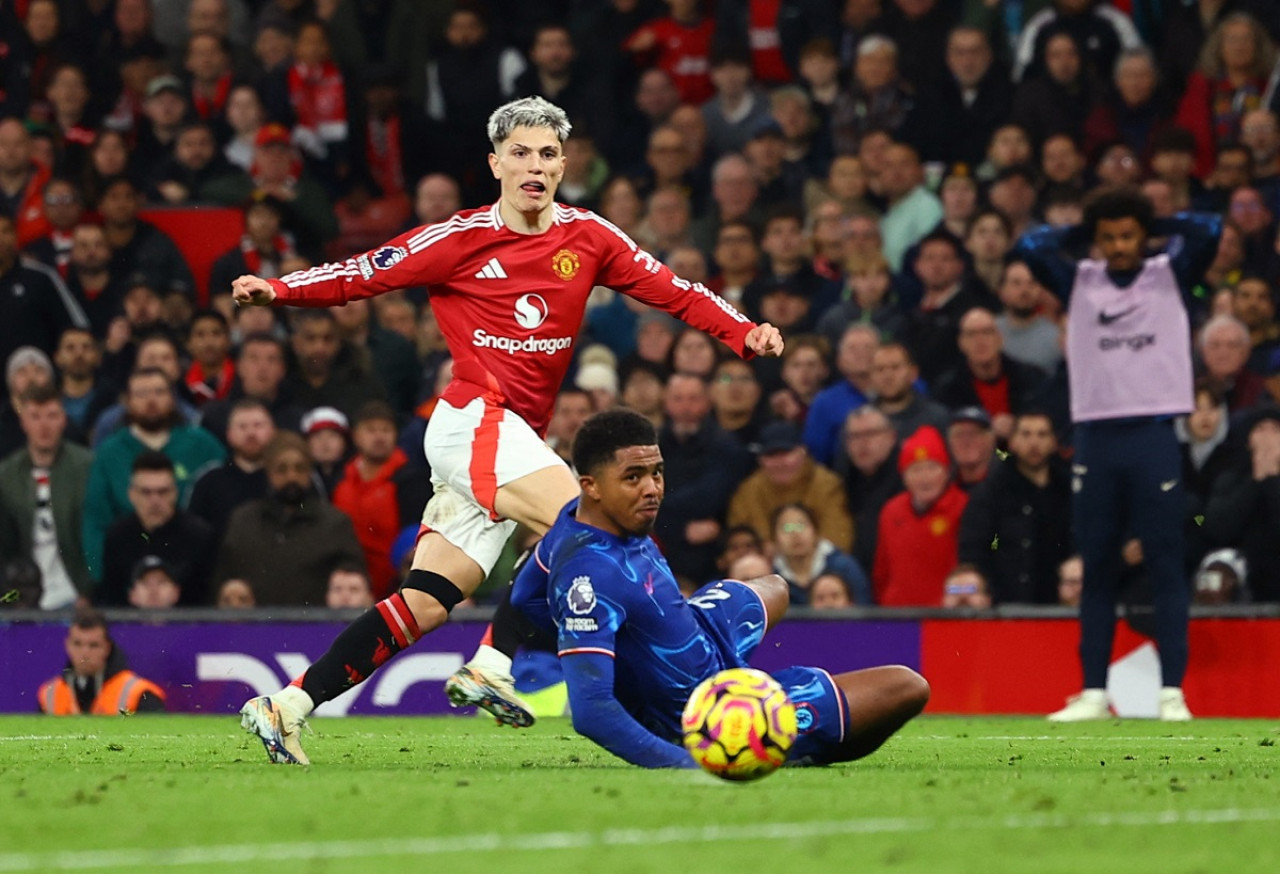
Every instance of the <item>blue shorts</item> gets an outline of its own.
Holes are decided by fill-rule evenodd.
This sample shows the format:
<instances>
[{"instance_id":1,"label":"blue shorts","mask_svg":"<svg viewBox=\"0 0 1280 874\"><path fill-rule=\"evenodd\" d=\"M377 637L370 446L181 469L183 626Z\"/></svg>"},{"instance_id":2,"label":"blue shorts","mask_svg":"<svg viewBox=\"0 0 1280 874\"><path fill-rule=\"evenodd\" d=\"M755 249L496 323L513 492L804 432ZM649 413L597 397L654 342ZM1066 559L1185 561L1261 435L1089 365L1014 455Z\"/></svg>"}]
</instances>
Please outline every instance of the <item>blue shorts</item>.
<instances>
[{"instance_id":1,"label":"blue shorts","mask_svg":"<svg viewBox=\"0 0 1280 874\"><path fill-rule=\"evenodd\" d=\"M788 765L821 765L837 760L836 751L847 735L850 717L846 698L827 671L810 667L791 667L770 672L781 685L797 709L798 736L788 759ZM687 600L695 608L694 615L722 654L727 666L745 666L763 638L768 623L763 601L755 591L741 582L726 580L706 584Z\"/></svg>"}]
</instances>

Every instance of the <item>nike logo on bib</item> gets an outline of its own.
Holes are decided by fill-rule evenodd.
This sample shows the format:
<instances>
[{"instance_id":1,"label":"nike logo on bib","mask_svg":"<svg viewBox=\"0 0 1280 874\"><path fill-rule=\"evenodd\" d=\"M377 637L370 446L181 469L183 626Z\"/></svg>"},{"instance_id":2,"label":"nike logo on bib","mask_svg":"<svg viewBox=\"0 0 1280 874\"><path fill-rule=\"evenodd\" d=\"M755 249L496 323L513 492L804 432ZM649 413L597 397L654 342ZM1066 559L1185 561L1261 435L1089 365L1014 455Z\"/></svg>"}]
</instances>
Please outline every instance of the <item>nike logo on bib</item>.
<instances>
[{"instance_id":1,"label":"nike logo on bib","mask_svg":"<svg viewBox=\"0 0 1280 874\"><path fill-rule=\"evenodd\" d=\"M1108 313L1104 310L1100 311L1098 317L1099 324L1103 326L1108 326L1115 322L1136 311L1139 307L1135 305L1115 313Z\"/></svg>"}]
</instances>

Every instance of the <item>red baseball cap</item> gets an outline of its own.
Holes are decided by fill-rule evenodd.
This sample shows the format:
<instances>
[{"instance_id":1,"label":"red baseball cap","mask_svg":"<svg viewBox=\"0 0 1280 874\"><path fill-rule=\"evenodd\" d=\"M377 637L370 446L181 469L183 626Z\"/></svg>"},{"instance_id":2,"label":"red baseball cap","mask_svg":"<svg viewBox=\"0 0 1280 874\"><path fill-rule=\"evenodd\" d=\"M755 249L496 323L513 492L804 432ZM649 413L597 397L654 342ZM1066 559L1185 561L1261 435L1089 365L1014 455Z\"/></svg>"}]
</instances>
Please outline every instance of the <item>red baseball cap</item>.
<instances>
[{"instance_id":1,"label":"red baseball cap","mask_svg":"<svg viewBox=\"0 0 1280 874\"><path fill-rule=\"evenodd\" d=\"M270 123L260 128L255 137L255 145L261 147L272 145L291 145L291 139L289 131L286 127L278 123Z\"/></svg>"}]
</instances>

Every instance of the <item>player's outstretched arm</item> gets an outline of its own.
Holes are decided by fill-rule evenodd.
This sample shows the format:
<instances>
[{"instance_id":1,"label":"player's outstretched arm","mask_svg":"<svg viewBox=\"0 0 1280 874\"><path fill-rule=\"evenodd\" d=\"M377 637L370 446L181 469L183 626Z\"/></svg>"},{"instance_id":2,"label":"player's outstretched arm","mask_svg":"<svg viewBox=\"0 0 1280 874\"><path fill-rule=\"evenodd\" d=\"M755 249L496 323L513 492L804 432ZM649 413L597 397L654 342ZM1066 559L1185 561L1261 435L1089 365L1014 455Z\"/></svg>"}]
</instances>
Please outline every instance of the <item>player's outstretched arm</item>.
<instances>
[{"instance_id":1,"label":"player's outstretched arm","mask_svg":"<svg viewBox=\"0 0 1280 874\"><path fill-rule=\"evenodd\" d=\"M276 299L276 291L266 279L251 275L243 275L234 280L232 286L233 302L243 306L248 305L263 306L271 304Z\"/></svg>"},{"instance_id":2,"label":"player's outstretched arm","mask_svg":"<svg viewBox=\"0 0 1280 874\"><path fill-rule=\"evenodd\" d=\"M683 748L657 737L632 717L613 696L614 672L613 657L599 652L570 652L560 657L568 692L574 730L616 756L634 765L649 768L697 768L696 764Z\"/></svg>"}]
</instances>

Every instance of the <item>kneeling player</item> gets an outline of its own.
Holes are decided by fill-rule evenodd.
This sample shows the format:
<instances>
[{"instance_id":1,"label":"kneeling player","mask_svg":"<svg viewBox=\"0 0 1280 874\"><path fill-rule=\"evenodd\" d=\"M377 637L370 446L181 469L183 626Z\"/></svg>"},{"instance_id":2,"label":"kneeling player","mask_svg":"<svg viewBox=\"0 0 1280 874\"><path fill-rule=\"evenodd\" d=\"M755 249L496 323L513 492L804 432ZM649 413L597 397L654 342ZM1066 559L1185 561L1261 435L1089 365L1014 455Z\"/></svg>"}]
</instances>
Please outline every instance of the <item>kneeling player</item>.
<instances>
[{"instance_id":1,"label":"kneeling player","mask_svg":"<svg viewBox=\"0 0 1280 874\"><path fill-rule=\"evenodd\" d=\"M668 566L650 536L664 494L663 462L653 427L645 418L626 410L611 410L587 420L575 439L573 458L582 489L581 497L567 505L516 580L512 602L540 626L555 625L575 730L629 762L646 767L696 767L679 743L681 710L699 682L726 668L744 666L769 626L783 618L788 602L786 582L774 574L747 582L721 581L705 586L687 600L682 596ZM774 673L800 711L808 713L790 757L793 763L822 764L853 760L871 753L925 706L930 691L925 679L907 667L888 666L834 675L816 668L796 667Z\"/></svg>"}]
</instances>

